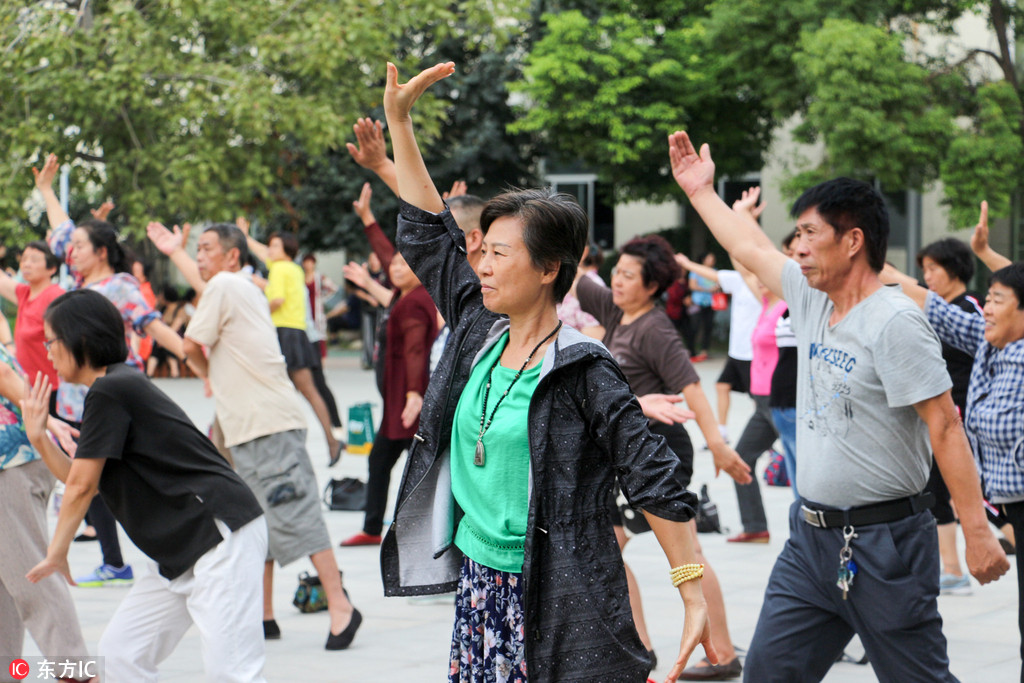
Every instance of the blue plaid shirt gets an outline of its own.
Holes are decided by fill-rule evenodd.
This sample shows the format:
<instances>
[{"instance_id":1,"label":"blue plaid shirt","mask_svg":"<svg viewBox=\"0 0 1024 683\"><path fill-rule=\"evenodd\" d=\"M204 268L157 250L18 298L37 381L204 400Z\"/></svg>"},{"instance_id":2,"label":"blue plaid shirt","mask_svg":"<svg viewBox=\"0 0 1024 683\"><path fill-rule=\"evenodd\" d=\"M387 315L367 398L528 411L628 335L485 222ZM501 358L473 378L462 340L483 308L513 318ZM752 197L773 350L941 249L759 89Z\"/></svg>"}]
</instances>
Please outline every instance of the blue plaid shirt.
<instances>
[{"instance_id":1,"label":"blue plaid shirt","mask_svg":"<svg viewBox=\"0 0 1024 683\"><path fill-rule=\"evenodd\" d=\"M947 303L934 293L928 292L925 314L941 340L973 356L975 360L971 371L964 424L984 481L987 496L992 503L1006 503L1024 500L1024 340L1017 340L998 350L984 340L984 318Z\"/></svg>"}]
</instances>

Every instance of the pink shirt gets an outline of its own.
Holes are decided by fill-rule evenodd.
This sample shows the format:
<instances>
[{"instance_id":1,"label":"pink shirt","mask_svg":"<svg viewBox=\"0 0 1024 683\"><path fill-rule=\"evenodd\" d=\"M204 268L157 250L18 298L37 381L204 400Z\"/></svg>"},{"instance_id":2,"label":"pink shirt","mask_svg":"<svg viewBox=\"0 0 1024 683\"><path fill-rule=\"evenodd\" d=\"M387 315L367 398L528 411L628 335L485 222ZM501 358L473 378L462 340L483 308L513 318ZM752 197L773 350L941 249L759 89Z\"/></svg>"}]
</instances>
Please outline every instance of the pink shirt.
<instances>
[{"instance_id":1,"label":"pink shirt","mask_svg":"<svg viewBox=\"0 0 1024 683\"><path fill-rule=\"evenodd\" d=\"M758 319L751 337L753 354L750 370L750 394L757 396L769 396L771 392L771 384L772 376L778 361L779 353L776 341L776 328L779 319L787 309L787 304L783 299L769 307L765 305Z\"/></svg>"}]
</instances>

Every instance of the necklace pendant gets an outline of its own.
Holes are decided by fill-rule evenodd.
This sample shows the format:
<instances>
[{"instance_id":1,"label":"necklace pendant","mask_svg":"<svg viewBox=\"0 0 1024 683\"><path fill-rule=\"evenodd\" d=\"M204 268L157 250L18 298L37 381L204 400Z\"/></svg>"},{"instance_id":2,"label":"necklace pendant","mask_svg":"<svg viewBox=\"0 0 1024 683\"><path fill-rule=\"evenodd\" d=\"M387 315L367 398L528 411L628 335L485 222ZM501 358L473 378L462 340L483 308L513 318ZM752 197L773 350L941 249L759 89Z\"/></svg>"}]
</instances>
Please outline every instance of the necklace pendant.
<instances>
[{"instance_id":1,"label":"necklace pendant","mask_svg":"<svg viewBox=\"0 0 1024 683\"><path fill-rule=\"evenodd\" d=\"M484 466L485 462L485 455L484 446L482 440L478 440L476 444L474 459L474 465L480 467Z\"/></svg>"}]
</instances>

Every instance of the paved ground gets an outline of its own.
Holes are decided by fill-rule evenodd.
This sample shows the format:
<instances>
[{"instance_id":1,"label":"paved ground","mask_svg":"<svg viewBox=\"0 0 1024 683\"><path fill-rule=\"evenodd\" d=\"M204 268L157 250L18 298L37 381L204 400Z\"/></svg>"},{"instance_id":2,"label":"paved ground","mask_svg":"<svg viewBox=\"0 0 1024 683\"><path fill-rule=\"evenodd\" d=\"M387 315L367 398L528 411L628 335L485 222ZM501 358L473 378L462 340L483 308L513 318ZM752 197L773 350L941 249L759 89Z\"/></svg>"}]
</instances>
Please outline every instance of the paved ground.
<instances>
[{"instance_id":1,"label":"paved ground","mask_svg":"<svg viewBox=\"0 0 1024 683\"><path fill-rule=\"evenodd\" d=\"M412 599L382 597L377 548L335 549L347 588L366 619L351 649L343 652L327 652L322 648L328 632L327 614L301 615L290 603L298 572L313 569L305 560L277 570L274 594L277 619L284 634L281 640L267 642L267 679L276 682L371 682L391 680L445 681L452 615L451 602L417 603ZM1019 674L1015 573L1011 573L995 584L975 588L972 597L940 597L953 672L964 682L1004 682L1016 680ZM752 635L769 571L786 538L786 511L792 497L788 489L762 487L772 535L770 545L728 545L722 535L702 535L705 552L717 571L725 593L730 628L735 644L744 648ZM632 540L625 555L640 581L649 629L662 663L656 674L665 675L681 631L682 605L667 579L665 561L651 533ZM359 369L354 355L329 358L328 379L343 410L355 402L379 400L371 373ZM72 589L87 644L93 652L106 623L128 589ZM738 518L733 487L726 476L715 480L709 454L698 452L693 487L707 482L725 525L737 530ZM193 628L162 667L162 681L201 681L200 644ZM180 403L203 430L213 414L212 400L205 399L197 380L159 380L159 385ZM332 476L366 476L366 458L346 455L334 470L326 470L326 443L319 429L309 431L308 444L321 486ZM327 525L335 542L361 529L361 513L326 512ZM850 683L876 680L870 667L837 663L825 680L831 683ZM82 575L101 561L97 544L73 544L70 560L73 571ZM751 401L735 395L729 427L738 436L751 411ZM713 360L698 366L706 390L713 399L713 384L722 362ZM122 534L126 555L137 571L144 571L145 559ZM26 640L26 655L39 654L30 638ZM691 431L697 449L703 442L694 426ZM396 466L393 490L403 466ZM848 652L859 654L856 642Z\"/></svg>"}]
</instances>

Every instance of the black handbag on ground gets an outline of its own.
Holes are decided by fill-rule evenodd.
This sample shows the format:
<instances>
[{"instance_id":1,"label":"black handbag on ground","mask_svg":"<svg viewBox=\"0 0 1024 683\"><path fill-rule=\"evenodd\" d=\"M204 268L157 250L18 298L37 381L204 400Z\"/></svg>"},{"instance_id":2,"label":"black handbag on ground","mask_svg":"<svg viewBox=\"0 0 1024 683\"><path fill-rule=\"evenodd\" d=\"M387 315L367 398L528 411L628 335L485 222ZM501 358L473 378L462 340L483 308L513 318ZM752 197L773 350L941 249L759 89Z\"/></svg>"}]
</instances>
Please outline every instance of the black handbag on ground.
<instances>
[{"instance_id":1,"label":"black handbag on ground","mask_svg":"<svg viewBox=\"0 0 1024 683\"><path fill-rule=\"evenodd\" d=\"M701 486L700 499L697 507L696 526L698 533L722 533L722 529L719 516L717 510L717 505L709 498L707 484Z\"/></svg>"},{"instance_id":2,"label":"black handbag on ground","mask_svg":"<svg viewBox=\"0 0 1024 683\"><path fill-rule=\"evenodd\" d=\"M366 499L366 484L357 478L346 477L342 479L333 479L324 487L323 502L331 510L361 511L365 509Z\"/></svg>"}]
</instances>

